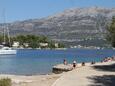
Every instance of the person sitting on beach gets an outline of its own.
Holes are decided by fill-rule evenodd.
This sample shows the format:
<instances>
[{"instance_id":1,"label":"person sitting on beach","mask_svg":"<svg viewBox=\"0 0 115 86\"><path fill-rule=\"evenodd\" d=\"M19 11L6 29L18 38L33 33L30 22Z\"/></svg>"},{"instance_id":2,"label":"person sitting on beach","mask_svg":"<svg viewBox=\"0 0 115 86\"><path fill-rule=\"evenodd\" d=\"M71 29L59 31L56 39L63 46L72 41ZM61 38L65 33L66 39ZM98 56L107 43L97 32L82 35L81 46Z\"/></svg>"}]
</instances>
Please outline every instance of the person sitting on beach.
<instances>
[{"instance_id":1,"label":"person sitting on beach","mask_svg":"<svg viewBox=\"0 0 115 86\"><path fill-rule=\"evenodd\" d=\"M64 58L63 63L65 65L67 65L67 62Z\"/></svg>"},{"instance_id":2,"label":"person sitting on beach","mask_svg":"<svg viewBox=\"0 0 115 86\"><path fill-rule=\"evenodd\" d=\"M108 57L105 57L104 62L107 62L112 61L112 58Z\"/></svg>"},{"instance_id":3,"label":"person sitting on beach","mask_svg":"<svg viewBox=\"0 0 115 86\"><path fill-rule=\"evenodd\" d=\"M112 56L112 61L115 61L115 56Z\"/></svg>"},{"instance_id":4,"label":"person sitting on beach","mask_svg":"<svg viewBox=\"0 0 115 86\"><path fill-rule=\"evenodd\" d=\"M108 60L106 56L103 61L103 62L107 62Z\"/></svg>"},{"instance_id":5,"label":"person sitting on beach","mask_svg":"<svg viewBox=\"0 0 115 86\"><path fill-rule=\"evenodd\" d=\"M92 61L91 63L92 65L95 64L95 61Z\"/></svg>"},{"instance_id":6,"label":"person sitting on beach","mask_svg":"<svg viewBox=\"0 0 115 86\"><path fill-rule=\"evenodd\" d=\"M77 67L76 66L76 61L74 59L73 64L73 68Z\"/></svg>"},{"instance_id":7,"label":"person sitting on beach","mask_svg":"<svg viewBox=\"0 0 115 86\"><path fill-rule=\"evenodd\" d=\"M112 59L111 57L108 57L108 62L113 60Z\"/></svg>"},{"instance_id":8,"label":"person sitting on beach","mask_svg":"<svg viewBox=\"0 0 115 86\"><path fill-rule=\"evenodd\" d=\"M85 66L85 62L82 62L82 66Z\"/></svg>"}]
</instances>

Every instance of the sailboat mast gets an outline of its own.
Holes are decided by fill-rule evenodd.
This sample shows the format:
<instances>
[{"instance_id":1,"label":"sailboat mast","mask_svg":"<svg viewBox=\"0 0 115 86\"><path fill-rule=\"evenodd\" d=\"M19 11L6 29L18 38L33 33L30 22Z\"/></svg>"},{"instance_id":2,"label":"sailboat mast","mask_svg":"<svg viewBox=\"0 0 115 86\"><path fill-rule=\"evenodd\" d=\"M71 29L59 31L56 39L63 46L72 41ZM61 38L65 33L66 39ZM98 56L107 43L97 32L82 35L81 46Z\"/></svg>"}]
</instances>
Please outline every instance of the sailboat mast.
<instances>
[{"instance_id":1,"label":"sailboat mast","mask_svg":"<svg viewBox=\"0 0 115 86\"><path fill-rule=\"evenodd\" d=\"M3 26L3 30L4 30L3 34L4 36L4 40L3 44L6 44L6 36L5 38L6 34L5 36L6 29L5 31L5 26Z\"/></svg>"},{"instance_id":2,"label":"sailboat mast","mask_svg":"<svg viewBox=\"0 0 115 86\"><path fill-rule=\"evenodd\" d=\"M8 25L7 23L7 27L6 30L7 28L8 38L8 43L10 47L11 45L11 43L9 31Z\"/></svg>"},{"instance_id":3,"label":"sailboat mast","mask_svg":"<svg viewBox=\"0 0 115 86\"><path fill-rule=\"evenodd\" d=\"M10 38L8 25L6 22L6 19L5 10L3 10L3 22L4 20L3 26L3 30L4 40L3 44L6 44L6 36L8 36L8 44L10 47ZM6 35L6 33L7 33L7 34Z\"/></svg>"},{"instance_id":4,"label":"sailboat mast","mask_svg":"<svg viewBox=\"0 0 115 86\"><path fill-rule=\"evenodd\" d=\"M6 25L5 20L5 10L3 10L3 37L4 39L3 44L6 44L6 34L5 23Z\"/></svg>"}]
</instances>

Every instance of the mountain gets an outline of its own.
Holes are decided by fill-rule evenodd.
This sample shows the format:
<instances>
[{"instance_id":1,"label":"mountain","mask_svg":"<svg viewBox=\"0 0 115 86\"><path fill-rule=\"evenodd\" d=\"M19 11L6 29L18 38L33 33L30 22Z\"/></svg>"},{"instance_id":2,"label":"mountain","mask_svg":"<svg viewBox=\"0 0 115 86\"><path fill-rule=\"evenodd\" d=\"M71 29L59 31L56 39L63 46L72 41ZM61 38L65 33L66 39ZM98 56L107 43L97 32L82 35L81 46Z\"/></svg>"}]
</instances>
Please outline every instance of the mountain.
<instances>
[{"instance_id":1,"label":"mountain","mask_svg":"<svg viewBox=\"0 0 115 86\"><path fill-rule=\"evenodd\" d=\"M8 26L10 30L10 34L12 35L25 34L29 34L44 35L52 39L53 40L58 41L64 43L68 46L74 45L73 46L80 44L81 45L86 45L97 46L97 45L101 46L106 45L105 41L106 27L108 23L110 23L112 16L115 16L115 8L108 8L94 7L90 7L88 8L78 8L68 9L60 13L54 14L56 15L49 16L45 18L37 19L32 19L21 21L17 21L12 23L8 23ZM1 26L0 26L1 29L3 27Z\"/></svg>"}]
</instances>

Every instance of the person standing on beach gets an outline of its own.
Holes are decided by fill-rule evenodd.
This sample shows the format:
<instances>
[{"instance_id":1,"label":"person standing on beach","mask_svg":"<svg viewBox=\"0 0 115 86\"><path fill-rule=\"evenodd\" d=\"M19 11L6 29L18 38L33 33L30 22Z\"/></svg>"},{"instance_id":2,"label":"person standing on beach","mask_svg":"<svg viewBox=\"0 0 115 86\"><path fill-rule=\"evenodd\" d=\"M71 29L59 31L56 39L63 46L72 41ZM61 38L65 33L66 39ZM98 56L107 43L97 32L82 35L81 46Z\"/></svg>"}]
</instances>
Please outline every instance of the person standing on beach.
<instances>
[{"instance_id":1,"label":"person standing on beach","mask_svg":"<svg viewBox=\"0 0 115 86\"><path fill-rule=\"evenodd\" d=\"M74 59L73 64L73 68L77 67L76 66L76 61Z\"/></svg>"},{"instance_id":2,"label":"person standing on beach","mask_svg":"<svg viewBox=\"0 0 115 86\"><path fill-rule=\"evenodd\" d=\"M63 63L65 65L67 65L67 62L64 58Z\"/></svg>"}]
</instances>

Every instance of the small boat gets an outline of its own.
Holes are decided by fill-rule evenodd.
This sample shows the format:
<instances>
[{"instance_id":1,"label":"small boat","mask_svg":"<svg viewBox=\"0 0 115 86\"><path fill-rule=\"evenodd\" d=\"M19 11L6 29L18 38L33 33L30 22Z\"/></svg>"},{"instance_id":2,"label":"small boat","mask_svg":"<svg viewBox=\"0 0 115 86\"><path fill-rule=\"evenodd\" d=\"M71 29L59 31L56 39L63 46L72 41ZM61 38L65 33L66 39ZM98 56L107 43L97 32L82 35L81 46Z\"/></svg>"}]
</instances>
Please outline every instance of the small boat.
<instances>
[{"instance_id":1,"label":"small boat","mask_svg":"<svg viewBox=\"0 0 115 86\"><path fill-rule=\"evenodd\" d=\"M0 45L0 55L13 55L14 53L14 56L17 52L17 50L11 48L3 45Z\"/></svg>"}]
</instances>

